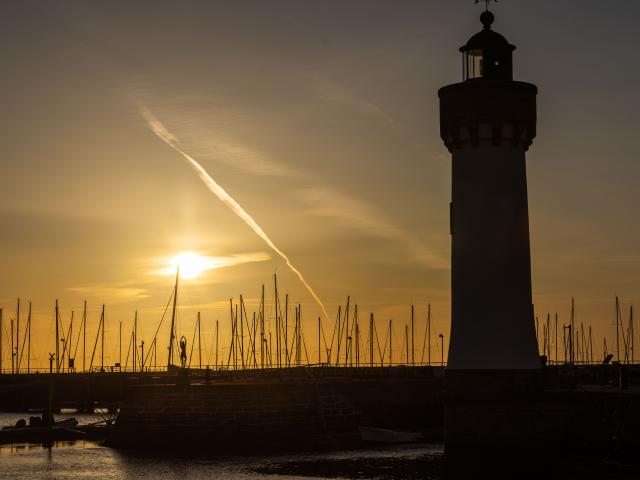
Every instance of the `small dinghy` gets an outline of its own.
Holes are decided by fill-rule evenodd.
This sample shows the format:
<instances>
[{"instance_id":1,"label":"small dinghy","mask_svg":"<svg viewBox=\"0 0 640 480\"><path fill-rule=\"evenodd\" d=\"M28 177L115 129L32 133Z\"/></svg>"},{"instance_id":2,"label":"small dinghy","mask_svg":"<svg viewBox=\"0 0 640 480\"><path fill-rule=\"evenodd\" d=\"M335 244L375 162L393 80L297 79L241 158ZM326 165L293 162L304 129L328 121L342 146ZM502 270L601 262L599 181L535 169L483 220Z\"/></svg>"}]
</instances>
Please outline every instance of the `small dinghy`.
<instances>
[{"instance_id":1,"label":"small dinghy","mask_svg":"<svg viewBox=\"0 0 640 480\"><path fill-rule=\"evenodd\" d=\"M71 418L67 418L62 420L55 421L54 426L59 427L74 427L78 425L78 421L76 418L72 417Z\"/></svg>"},{"instance_id":2,"label":"small dinghy","mask_svg":"<svg viewBox=\"0 0 640 480\"><path fill-rule=\"evenodd\" d=\"M369 427L360 426L359 429L361 437L364 442L379 443L406 443L415 442L423 439L422 433L416 432L408 432Z\"/></svg>"}]
</instances>

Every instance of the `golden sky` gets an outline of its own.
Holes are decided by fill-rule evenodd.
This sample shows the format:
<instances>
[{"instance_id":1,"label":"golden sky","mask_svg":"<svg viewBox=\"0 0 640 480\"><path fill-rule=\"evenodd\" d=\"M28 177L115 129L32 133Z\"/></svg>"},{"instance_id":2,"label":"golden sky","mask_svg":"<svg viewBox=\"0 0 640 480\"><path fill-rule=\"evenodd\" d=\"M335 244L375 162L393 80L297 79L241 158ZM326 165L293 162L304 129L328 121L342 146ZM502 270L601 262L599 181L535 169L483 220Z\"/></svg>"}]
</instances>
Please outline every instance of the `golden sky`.
<instances>
[{"instance_id":1,"label":"golden sky","mask_svg":"<svg viewBox=\"0 0 640 480\"><path fill-rule=\"evenodd\" d=\"M106 304L107 364L118 361L118 329L121 321L126 351L134 311L139 311L141 337L150 342L172 290L173 277L158 274L178 252L191 251L211 258L216 266L181 284L179 334L191 340L197 311L201 311L208 358L216 318L229 334L228 300L243 294L251 311L256 310L262 284L266 284L269 303L274 272L293 303L300 303L310 356L317 359L316 321L322 309L279 254L205 184L181 154L154 132L147 111L252 219L297 268L325 306L331 319L349 294L364 320L373 310L381 332L392 317L398 362L411 303L416 305L416 338L423 338L427 303L433 304L433 352L440 332L449 337L449 244L450 158L439 137L437 88L461 80L459 46L481 27L472 1L304 2L278 0L271 2L3 2L0 6L0 54L3 66L0 84L0 305L4 310L3 369L9 365L7 334L18 297L33 304L33 364L42 368L54 346L53 302L59 298L65 327L73 309L77 323L84 299L89 303L88 336L94 341L101 304ZM638 3L632 0L616 2L616 10L600 1L511 1L497 4L495 28L518 47L514 56L516 78L539 85L539 133L528 155L534 301L538 315L557 312L567 323L571 296L576 297L578 321L593 326L599 358L605 334L612 346L615 294L621 297L625 312L640 296L639 147L637 142L640 71L636 58Z\"/></svg>"}]
</instances>

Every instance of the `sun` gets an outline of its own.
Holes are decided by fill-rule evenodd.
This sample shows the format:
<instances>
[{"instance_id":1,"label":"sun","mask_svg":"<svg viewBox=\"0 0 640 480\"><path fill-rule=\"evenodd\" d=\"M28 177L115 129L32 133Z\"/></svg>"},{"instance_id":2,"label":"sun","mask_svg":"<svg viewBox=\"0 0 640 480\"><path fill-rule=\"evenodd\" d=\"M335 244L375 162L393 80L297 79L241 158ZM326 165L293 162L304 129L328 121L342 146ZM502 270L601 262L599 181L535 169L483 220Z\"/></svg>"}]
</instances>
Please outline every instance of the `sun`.
<instances>
[{"instance_id":1,"label":"sun","mask_svg":"<svg viewBox=\"0 0 640 480\"><path fill-rule=\"evenodd\" d=\"M193 252L181 252L170 259L170 266L172 271L175 272L179 267L179 274L181 278L192 279L199 277L203 273L218 266L217 262L213 259Z\"/></svg>"}]
</instances>

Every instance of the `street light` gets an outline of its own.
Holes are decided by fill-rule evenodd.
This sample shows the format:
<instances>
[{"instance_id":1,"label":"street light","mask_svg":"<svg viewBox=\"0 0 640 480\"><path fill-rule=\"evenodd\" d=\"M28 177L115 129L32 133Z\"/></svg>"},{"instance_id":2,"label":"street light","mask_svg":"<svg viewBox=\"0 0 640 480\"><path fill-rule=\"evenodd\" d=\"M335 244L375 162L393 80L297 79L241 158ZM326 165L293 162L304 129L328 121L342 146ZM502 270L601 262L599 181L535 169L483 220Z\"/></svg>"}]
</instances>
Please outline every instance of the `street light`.
<instances>
[{"instance_id":1,"label":"street light","mask_svg":"<svg viewBox=\"0 0 640 480\"><path fill-rule=\"evenodd\" d=\"M443 334L439 334L439 336L441 343L441 365L444 366L444 336Z\"/></svg>"}]
</instances>

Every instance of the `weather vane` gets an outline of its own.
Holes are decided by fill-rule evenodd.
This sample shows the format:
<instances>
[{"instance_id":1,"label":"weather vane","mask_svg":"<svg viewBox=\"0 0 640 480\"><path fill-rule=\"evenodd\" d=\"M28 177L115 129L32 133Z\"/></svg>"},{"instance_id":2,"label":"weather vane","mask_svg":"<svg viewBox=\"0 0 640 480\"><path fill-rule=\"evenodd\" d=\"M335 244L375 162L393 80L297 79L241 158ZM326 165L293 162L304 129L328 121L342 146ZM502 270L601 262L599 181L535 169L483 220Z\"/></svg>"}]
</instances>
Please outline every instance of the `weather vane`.
<instances>
[{"instance_id":1,"label":"weather vane","mask_svg":"<svg viewBox=\"0 0 640 480\"><path fill-rule=\"evenodd\" d=\"M481 2L479 1L484 1L486 5L485 7L485 11L488 11L489 7L489 3L492 1L496 2L497 4L498 0L475 0L476 5L477 4Z\"/></svg>"}]
</instances>

